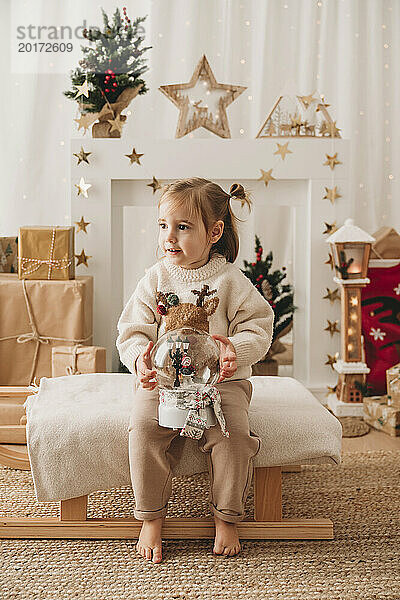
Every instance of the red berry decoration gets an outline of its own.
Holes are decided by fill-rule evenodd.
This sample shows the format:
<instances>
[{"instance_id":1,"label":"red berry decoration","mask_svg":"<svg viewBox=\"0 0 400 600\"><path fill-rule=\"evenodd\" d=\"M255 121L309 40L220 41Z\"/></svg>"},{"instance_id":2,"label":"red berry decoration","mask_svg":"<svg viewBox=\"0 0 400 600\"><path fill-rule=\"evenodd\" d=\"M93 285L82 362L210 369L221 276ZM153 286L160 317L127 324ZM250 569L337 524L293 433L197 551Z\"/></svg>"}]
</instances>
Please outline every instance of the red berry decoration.
<instances>
[{"instance_id":1,"label":"red berry decoration","mask_svg":"<svg viewBox=\"0 0 400 600\"><path fill-rule=\"evenodd\" d=\"M117 83L114 82L112 85L114 86L112 87L117 87Z\"/></svg>"},{"instance_id":2,"label":"red berry decoration","mask_svg":"<svg viewBox=\"0 0 400 600\"><path fill-rule=\"evenodd\" d=\"M111 91L109 90L111 89L107 88L106 87L105 92L109 93Z\"/></svg>"},{"instance_id":3,"label":"red berry decoration","mask_svg":"<svg viewBox=\"0 0 400 600\"><path fill-rule=\"evenodd\" d=\"M165 315L167 312L167 311L166 307L162 304L158 304L157 308L157 312L161 315Z\"/></svg>"}]
</instances>

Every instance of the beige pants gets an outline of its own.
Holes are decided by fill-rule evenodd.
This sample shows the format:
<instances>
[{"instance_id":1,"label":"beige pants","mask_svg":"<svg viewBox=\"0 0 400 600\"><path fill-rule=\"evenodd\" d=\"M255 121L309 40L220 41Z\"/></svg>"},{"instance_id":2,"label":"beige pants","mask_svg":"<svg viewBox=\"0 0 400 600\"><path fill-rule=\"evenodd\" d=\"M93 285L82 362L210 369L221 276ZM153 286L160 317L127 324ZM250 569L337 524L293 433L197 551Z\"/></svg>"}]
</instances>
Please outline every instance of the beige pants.
<instances>
[{"instance_id":1,"label":"beige pants","mask_svg":"<svg viewBox=\"0 0 400 600\"><path fill-rule=\"evenodd\" d=\"M253 471L253 457L260 451L261 439L249 431L248 409L252 393L252 383L246 379L222 382L216 386L221 396L222 407L230 437L223 436L219 424L205 430L200 440L188 439L188 443L198 444L199 449L206 454L210 479L210 507L213 513L224 521L237 522L244 518L244 505L252 481ZM166 515L168 502L172 489L172 475L171 468L179 461L183 447L184 438L179 435L180 431L163 427L158 424L158 388L150 390L137 386L135 393L129 425L129 453L131 480L136 502L135 518L139 520L150 520Z\"/></svg>"}]
</instances>

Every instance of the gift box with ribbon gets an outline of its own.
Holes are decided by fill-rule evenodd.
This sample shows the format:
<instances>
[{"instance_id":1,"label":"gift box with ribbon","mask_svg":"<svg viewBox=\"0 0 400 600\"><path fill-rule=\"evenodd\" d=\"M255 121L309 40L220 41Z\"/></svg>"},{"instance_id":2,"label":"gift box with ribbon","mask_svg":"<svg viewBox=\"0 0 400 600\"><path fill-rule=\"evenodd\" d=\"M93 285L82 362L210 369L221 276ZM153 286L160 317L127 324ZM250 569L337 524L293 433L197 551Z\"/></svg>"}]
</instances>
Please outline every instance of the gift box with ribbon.
<instances>
[{"instance_id":1,"label":"gift box with ribbon","mask_svg":"<svg viewBox=\"0 0 400 600\"><path fill-rule=\"evenodd\" d=\"M75 278L74 233L74 227L56 226L52 227L42 226L28 226L19 228L18 253L18 273L19 279L26 279L67 280Z\"/></svg>"},{"instance_id":2,"label":"gift box with ribbon","mask_svg":"<svg viewBox=\"0 0 400 600\"><path fill-rule=\"evenodd\" d=\"M392 436L400 436L400 407L397 407L388 405L388 400L387 396L376 396L374 397L364 397L363 402L363 419L373 427L386 433Z\"/></svg>"},{"instance_id":3,"label":"gift box with ribbon","mask_svg":"<svg viewBox=\"0 0 400 600\"><path fill-rule=\"evenodd\" d=\"M400 258L400 235L394 228L387 226L383 226L373 234L375 241L372 245L370 256L370 259L385 259Z\"/></svg>"},{"instance_id":4,"label":"gift box with ribbon","mask_svg":"<svg viewBox=\"0 0 400 600\"><path fill-rule=\"evenodd\" d=\"M73 280L38 280L34 281L20 280L17 274L0 273L0 385L23 386L31 384L35 378L51 377L51 355L53 345L91 344L93 328L93 276L80 276Z\"/></svg>"},{"instance_id":5,"label":"gift box with ribbon","mask_svg":"<svg viewBox=\"0 0 400 600\"><path fill-rule=\"evenodd\" d=\"M387 392L389 400L388 404L400 407L400 362L387 370L386 373Z\"/></svg>"},{"instance_id":6,"label":"gift box with ribbon","mask_svg":"<svg viewBox=\"0 0 400 600\"><path fill-rule=\"evenodd\" d=\"M95 373L106 372L106 348L97 346L85 346L81 344L77 344L73 346L54 346L52 349L52 377L56 377L68 375L74 375L88 373Z\"/></svg>"}]
</instances>

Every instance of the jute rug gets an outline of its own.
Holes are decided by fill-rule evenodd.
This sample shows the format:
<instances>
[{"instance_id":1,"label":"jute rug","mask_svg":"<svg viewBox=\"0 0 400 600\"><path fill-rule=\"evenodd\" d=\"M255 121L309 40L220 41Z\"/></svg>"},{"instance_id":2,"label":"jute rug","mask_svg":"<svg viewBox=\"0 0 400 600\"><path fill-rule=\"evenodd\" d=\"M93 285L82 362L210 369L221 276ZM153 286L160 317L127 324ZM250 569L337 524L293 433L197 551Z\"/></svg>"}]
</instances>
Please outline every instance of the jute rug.
<instances>
[{"instance_id":1,"label":"jute rug","mask_svg":"<svg viewBox=\"0 0 400 600\"><path fill-rule=\"evenodd\" d=\"M23 599L142 600L261 600L360 600L384 599L396 600L400 599L400 528L399 517L400 495L400 451L372 451L344 455L340 466L322 465L303 466L301 473L283 473L284 518L329 517L334 521L334 541L273 540L261 541L242 540L242 553L232 558L214 557L212 553L213 540L164 541L163 563L155 564L140 557L135 550L136 540L0 540L0 599L5 600ZM58 504L35 503L30 472L1 468L0 473L0 515L56 516ZM176 516L209 516L207 474L202 474L188 478L175 478L169 514ZM131 488L120 488L105 492L99 492L89 497L89 517L131 516L134 502ZM247 501L247 514L251 516L252 490Z\"/></svg>"}]
</instances>

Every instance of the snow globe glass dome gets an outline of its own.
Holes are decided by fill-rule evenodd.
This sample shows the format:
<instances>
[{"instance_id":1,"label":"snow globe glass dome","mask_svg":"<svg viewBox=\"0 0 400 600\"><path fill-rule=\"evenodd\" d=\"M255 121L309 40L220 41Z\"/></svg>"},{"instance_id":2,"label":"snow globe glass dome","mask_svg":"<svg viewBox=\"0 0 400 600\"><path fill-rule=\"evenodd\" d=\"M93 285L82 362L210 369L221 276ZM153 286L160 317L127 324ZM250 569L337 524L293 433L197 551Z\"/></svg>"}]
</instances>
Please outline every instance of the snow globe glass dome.
<instances>
[{"instance_id":1,"label":"snow globe glass dome","mask_svg":"<svg viewBox=\"0 0 400 600\"><path fill-rule=\"evenodd\" d=\"M156 378L160 389L181 390L193 390L206 385L214 385L219 377L219 347L217 343L207 332L187 327L168 331L161 336L151 351L151 359L153 367L156 371Z\"/></svg>"}]
</instances>

